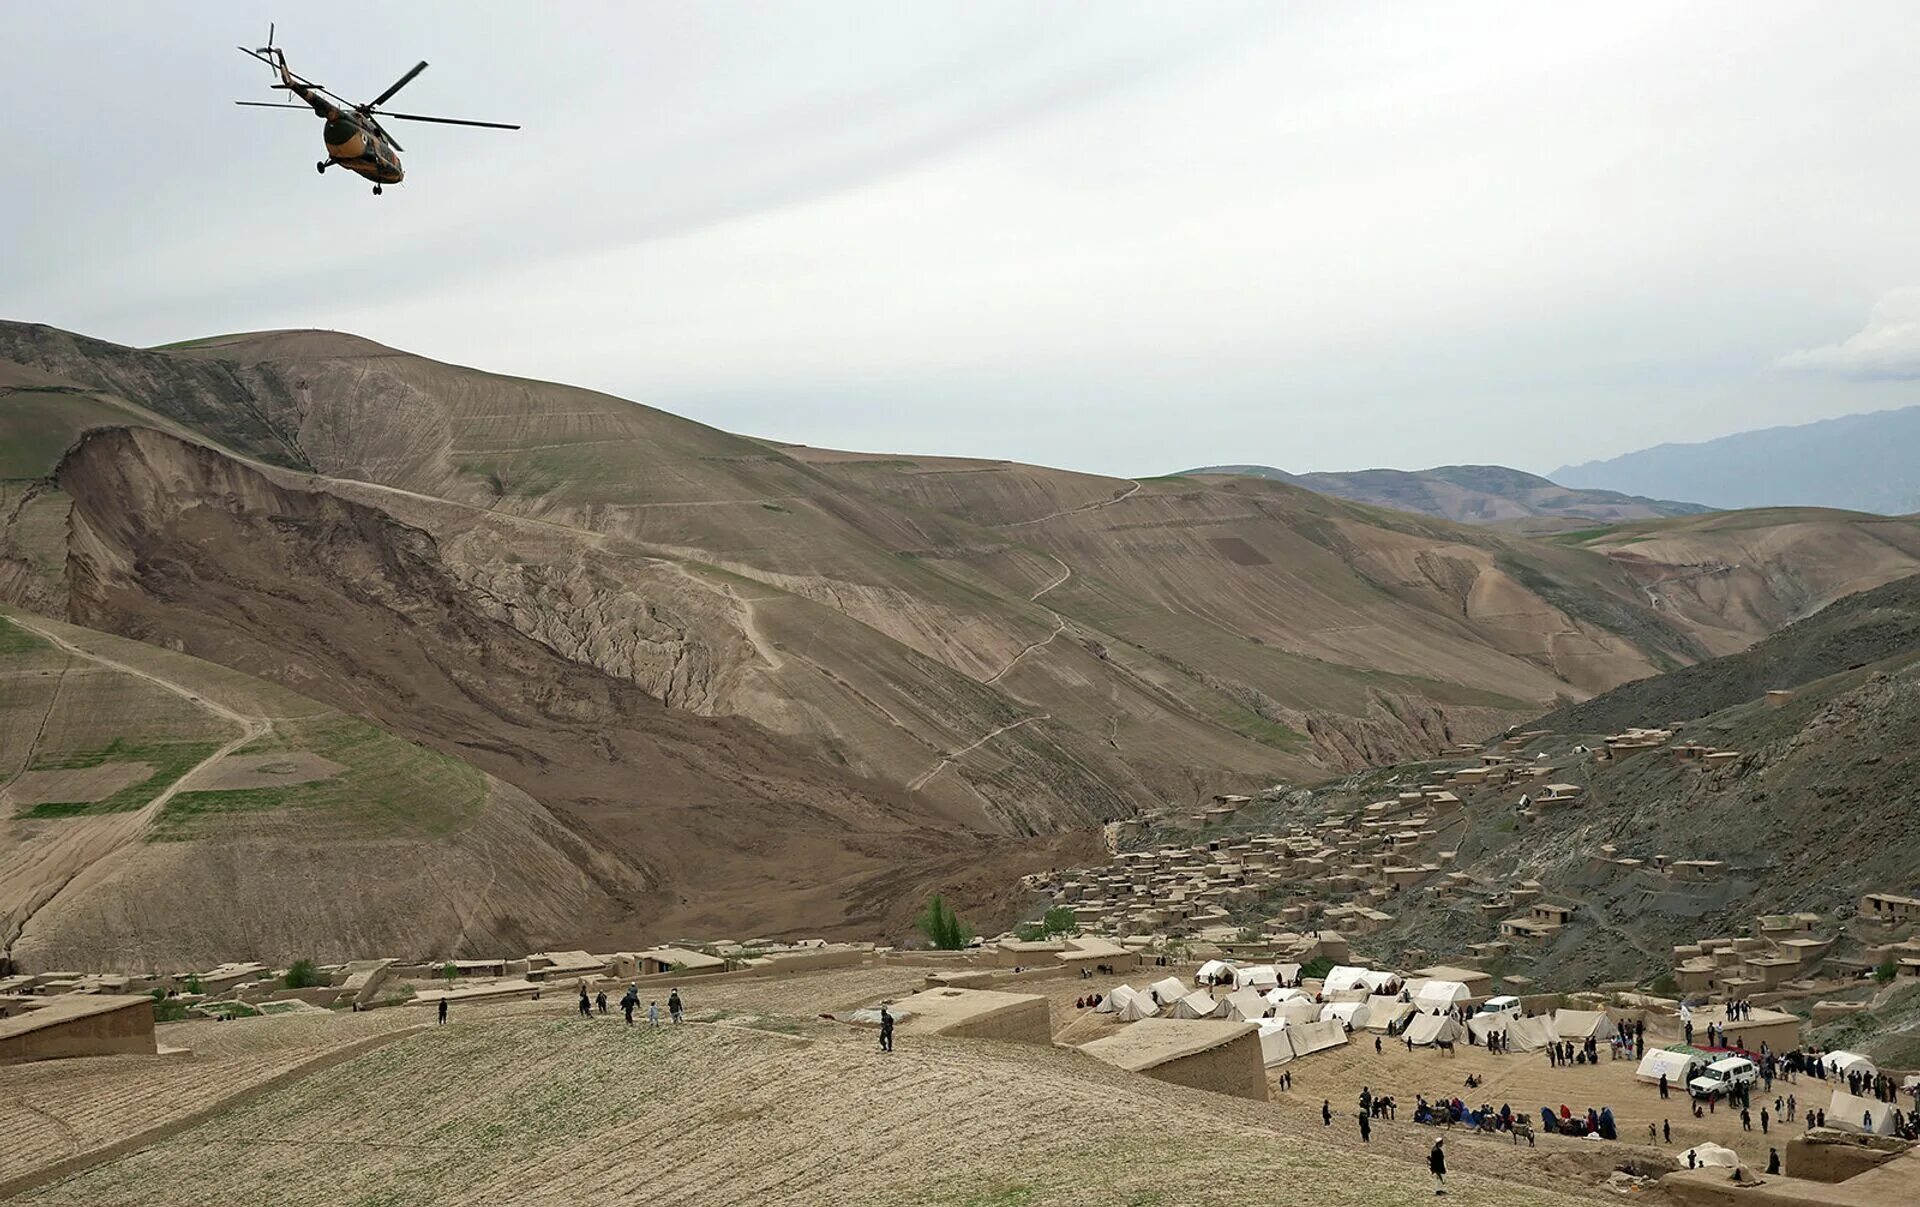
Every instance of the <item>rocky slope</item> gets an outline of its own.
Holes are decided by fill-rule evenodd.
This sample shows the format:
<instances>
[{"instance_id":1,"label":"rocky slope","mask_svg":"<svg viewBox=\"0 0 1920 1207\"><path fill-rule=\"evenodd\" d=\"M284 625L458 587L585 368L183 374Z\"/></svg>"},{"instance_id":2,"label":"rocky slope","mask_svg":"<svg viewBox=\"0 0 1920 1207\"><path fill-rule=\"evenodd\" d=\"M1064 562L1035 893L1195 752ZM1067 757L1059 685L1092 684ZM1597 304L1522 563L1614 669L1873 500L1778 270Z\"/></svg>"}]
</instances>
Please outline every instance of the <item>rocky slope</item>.
<instances>
[{"instance_id":1,"label":"rocky slope","mask_svg":"<svg viewBox=\"0 0 1920 1207\"><path fill-rule=\"evenodd\" d=\"M1547 478L1501 466L1477 465L1441 466L1419 471L1382 469L1295 474L1261 465L1219 465L1184 471L1188 475L1240 475L1283 481L1334 497L1466 523L1487 524L1525 520L1565 521L1569 526L1702 513L1708 509L1702 505L1624 494L1614 490L1569 488Z\"/></svg>"}]
</instances>

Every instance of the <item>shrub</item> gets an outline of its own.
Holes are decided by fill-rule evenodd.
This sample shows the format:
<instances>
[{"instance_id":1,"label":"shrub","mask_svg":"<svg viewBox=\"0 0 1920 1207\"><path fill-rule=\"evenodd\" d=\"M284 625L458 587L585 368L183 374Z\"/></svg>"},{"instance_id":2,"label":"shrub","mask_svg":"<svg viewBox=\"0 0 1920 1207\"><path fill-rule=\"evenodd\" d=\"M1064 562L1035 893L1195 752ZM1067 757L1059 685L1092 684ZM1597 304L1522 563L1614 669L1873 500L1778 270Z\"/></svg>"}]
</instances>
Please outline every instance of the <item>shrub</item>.
<instances>
[{"instance_id":1,"label":"shrub","mask_svg":"<svg viewBox=\"0 0 1920 1207\"><path fill-rule=\"evenodd\" d=\"M156 988L150 992L154 1000L153 1013L155 1023L175 1022L182 1021L188 1017L188 1007L176 997L169 997L164 989Z\"/></svg>"},{"instance_id":2,"label":"shrub","mask_svg":"<svg viewBox=\"0 0 1920 1207\"><path fill-rule=\"evenodd\" d=\"M321 986L324 981L313 960L308 958L295 961L288 969L283 979L285 986L291 989L300 989Z\"/></svg>"},{"instance_id":3,"label":"shrub","mask_svg":"<svg viewBox=\"0 0 1920 1207\"><path fill-rule=\"evenodd\" d=\"M1652 980L1649 986L1649 991L1656 996L1672 998L1678 996L1679 992L1677 982L1670 972L1663 972Z\"/></svg>"},{"instance_id":4,"label":"shrub","mask_svg":"<svg viewBox=\"0 0 1920 1207\"><path fill-rule=\"evenodd\" d=\"M1048 934L1062 934L1069 933L1077 929L1077 918L1072 908L1065 906L1057 906L1047 910L1041 923Z\"/></svg>"},{"instance_id":5,"label":"shrub","mask_svg":"<svg viewBox=\"0 0 1920 1207\"><path fill-rule=\"evenodd\" d=\"M1300 977L1307 978L1323 979L1335 966L1333 960L1324 956L1318 956L1301 967Z\"/></svg>"},{"instance_id":6,"label":"shrub","mask_svg":"<svg viewBox=\"0 0 1920 1207\"><path fill-rule=\"evenodd\" d=\"M1048 933L1043 923L1025 922L1016 925L1013 931L1014 937L1018 940L1025 942L1035 942L1045 939Z\"/></svg>"},{"instance_id":7,"label":"shrub","mask_svg":"<svg viewBox=\"0 0 1920 1207\"><path fill-rule=\"evenodd\" d=\"M1888 958L1873 970L1873 977L1876 983L1883 984L1889 983L1894 979L1897 972L1897 966L1892 958Z\"/></svg>"},{"instance_id":8,"label":"shrub","mask_svg":"<svg viewBox=\"0 0 1920 1207\"><path fill-rule=\"evenodd\" d=\"M193 995L202 995L204 991L202 982L196 974L189 974L185 979L184 992Z\"/></svg>"},{"instance_id":9,"label":"shrub","mask_svg":"<svg viewBox=\"0 0 1920 1207\"><path fill-rule=\"evenodd\" d=\"M441 975L450 982L456 979L458 975L458 970L454 962L450 960L446 962L441 970Z\"/></svg>"},{"instance_id":10,"label":"shrub","mask_svg":"<svg viewBox=\"0 0 1920 1207\"><path fill-rule=\"evenodd\" d=\"M915 925L934 948L942 950L962 950L971 936L941 895L935 895L915 921Z\"/></svg>"}]
</instances>

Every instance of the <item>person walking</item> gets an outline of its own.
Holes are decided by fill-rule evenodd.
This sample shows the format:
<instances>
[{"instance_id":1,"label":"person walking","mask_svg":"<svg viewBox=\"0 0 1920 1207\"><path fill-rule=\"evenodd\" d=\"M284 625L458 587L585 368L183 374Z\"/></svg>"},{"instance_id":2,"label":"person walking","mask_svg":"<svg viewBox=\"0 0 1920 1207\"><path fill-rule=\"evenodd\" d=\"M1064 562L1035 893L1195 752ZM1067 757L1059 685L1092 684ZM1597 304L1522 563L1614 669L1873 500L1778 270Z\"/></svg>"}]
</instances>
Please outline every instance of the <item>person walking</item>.
<instances>
[{"instance_id":1,"label":"person walking","mask_svg":"<svg viewBox=\"0 0 1920 1207\"><path fill-rule=\"evenodd\" d=\"M1368 1111L1363 1110L1357 1113L1361 1138L1364 1143L1370 1142L1371 1125Z\"/></svg>"},{"instance_id":2,"label":"person walking","mask_svg":"<svg viewBox=\"0 0 1920 1207\"><path fill-rule=\"evenodd\" d=\"M596 1001L597 1013L603 1016L607 1013L607 998L604 990L600 990L596 995Z\"/></svg>"},{"instance_id":3,"label":"person walking","mask_svg":"<svg viewBox=\"0 0 1920 1207\"><path fill-rule=\"evenodd\" d=\"M627 1027L633 1026L634 1020L634 1014L638 1006L637 984L631 982L620 1003Z\"/></svg>"},{"instance_id":4,"label":"person walking","mask_svg":"<svg viewBox=\"0 0 1920 1207\"><path fill-rule=\"evenodd\" d=\"M1382 1054L1382 1038L1378 1035L1376 1035L1374 1040L1376 1055Z\"/></svg>"},{"instance_id":5,"label":"person walking","mask_svg":"<svg viewBox=\"0 0 1920 1207\"><path fill-rule=\"evenodd\" d=\"M1763 1135L1769 1134L1769 1128L1771 1116L1769 1110L1763 1106L1760 1112L1760 1120L1761 1130Z\"/></svg>"},{"instance_id":6,"label":"person walking","mask_svg":"<svg viewBox=\"0 0 1920 1207\"><path fill-rule=\"evenodd\" d=\"M880 1047L883 1052L889 1053L893 1052L894 1019L885 1003L881 1005L880 1020Z\"/></svg>"},{"instance_id":7,"label":"person walking","mask_svg":"<svg viewBox=\"0 0 1920 1207\"><path fill-rule=\"evenodd\" d=\"M437 1017L438 1024L443 1025L447 1022L449 1009L447 997L443 994L438 1004Z\"/></svg>"},{"instance_id":8,"label":"person walking","mask_svg":"<svg viewBox=\"0 0 1920 1207\"><path fill-rule=\"evenodd\" d=\"M657 1001L649 1001L648 1012L648 1023L650 1027L657 1027L659 1024L659 1006Z\"/></svg>"},{"instance_id":9,"label":"person walking","mask_svg":"<svg viewBox=\"0 0 1920 1207\"><path fill-rule=\"evenodd\" d=\"M1446 1172L1445 1156L1443 1148L1444 1138L1435 1140L1430 1152L1428 1164L1434 1179L1436 1196L1447 1194L1444 1183Z\"/></svg>"},{"instance_id":10,"label":"person walking","mask_svg":"<svg viewBox=\"0 0 1920 1207\"><path fill-rule=\"evenodd\" d=\"M1322 1113L1323 1123L1323 1127L1330 1127L1332 1113L1330 1107L1330 1101L1323 1099Z\"/></svg>"},{"instance_id":11,"label":"person walking","mask_svg":"<svg viewBox=\"0 0 1920 1207\"><path fill-rule=\"evenodd\" d=\"M1781 1174L1781 1161L1777 1148L1770 1148L1767 1174L1777 1176Z\"/></svg>"},{"instance_id":12,"label":"person walking","mask_svg":"<svg viewBox=\"0 0 1920 1207\"><path fill-rule=\"evenodd\" d=\"M1659 1095L1661 1099L1668 1099L1670 1087L1668 1074L1663 1071L1660 1076L1659 1081Z\"/></svg>"},{"instance_id":13,"label":"person walking","mask_svg":"<svg viewBox=\"0 0 1920 1207\"><path fill-rule=\"evenodd\" d=\"M583 1017L592 1018L592 1006L588 991L584 981L580 983L578 1006L578 1012Z\"/></svg>"},{"instance_id":14,"label":"person walking","mask_svg":"<svg viewBox=\"0 0 1920 1207\"><path fill-rule=\"evenodd\" d=\"M1662 1125L1662 1133L1663 1141L1667 1143L1671 1143L1671 1129L1670 1120L1663 1120Z\"/></svg>"},{"instance_id":15,"label":"person walking","mask_svg":"<svg viewBox=\"0 0 1920 1207\"><path fill-rule=\"evenodd\" d=\"M684 1006L676 988L670 991L668 1003L669 1015L673 1024L679 1024L683 1022L683 1016Z\"/></svg>"}]
</instances>

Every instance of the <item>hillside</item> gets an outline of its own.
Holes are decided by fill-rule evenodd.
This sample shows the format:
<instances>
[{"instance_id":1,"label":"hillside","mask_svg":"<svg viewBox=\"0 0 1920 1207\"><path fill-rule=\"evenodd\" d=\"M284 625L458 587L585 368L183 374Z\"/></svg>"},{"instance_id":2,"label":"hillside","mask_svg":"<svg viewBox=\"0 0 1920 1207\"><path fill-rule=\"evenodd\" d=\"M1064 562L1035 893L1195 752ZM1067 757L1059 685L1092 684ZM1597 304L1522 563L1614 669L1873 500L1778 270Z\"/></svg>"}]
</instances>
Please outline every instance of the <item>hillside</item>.
<instances>
[{"instance_id":1,"label":"hillside","mask_svg":"<svg viewBox=\"0 0 1920 1207\"><path fill-rule=\"evenodd\" d=\"M1629 495L1606 489L1572 489L1543 477L1500 466L1476 465L1443 466L1417 471L1383 469L1293 474L1264 465L1223 465L1184 471L1188 475L1240 475L1287 482L1325 495L1470 524L1490 524L1523 520L1563 521L1569 523L1606 523L1700 513L1709 509L1695 504Z\"/></svg>"},{"instance_id":2,"label":"hillside","mask_svg":"<svg viewBox=\"0 0 1920 1207\"><path fill-rule=\"evenodd\" d=\"M0 616L0 961L33 968L207 966L240 956L276 960L372 951L420 953L538 943L611 918L607 893L639 894L647 884L639 868L600 857L527 795L469 765L287 690L193 658L39 617L9 612Z\"/></svg>"},{"instance_id":3,"label":"hillside","mask_svg":"<svg viewBox=\"0 0 1920 1207\"><path fill-rule=\"evenodd\" d=\"M1646 585L1650 550L1668 577L1728 561L1771 529L1734 518L1638 540L1585 532L1545 541L1337 500L1283 483L1244 478L1113 479L1014 463L842 452L750 440L603 394L436 363L332 332L269 332L144 352L24 324L0 324L0 444L12 454L0 487L0 601L238 668L469 764L529 795L595 850L647 877L647 891L608 893L621 942L699 932L900 934L916 898L933 885L953 891L990 927L1022 908L1007 889L1020 871L1065 862L1098 843L1097 822L1434 753L1567 702L1752 641L1845 591L1920 570L1920 528L1839 513L1789 525L1767 574L1730 577L1713 592Z\"/></svg>"},{"instance_id":4,"label":"hillside","mask_svg":"<svg viewBox=\"0 0 1920 1207\"><path fill-rule=\"evenodd\" d=\"M1909 407L1796 425L1744 432L1702 442L1663 444L1613 458L1561 467L1551 477L1572 487L1601 486L1656 495L1679 494L1722 509L1791 506L1825 507L1893 515L1920 512L1920 407Z\"/></svg>"}]
</instances>

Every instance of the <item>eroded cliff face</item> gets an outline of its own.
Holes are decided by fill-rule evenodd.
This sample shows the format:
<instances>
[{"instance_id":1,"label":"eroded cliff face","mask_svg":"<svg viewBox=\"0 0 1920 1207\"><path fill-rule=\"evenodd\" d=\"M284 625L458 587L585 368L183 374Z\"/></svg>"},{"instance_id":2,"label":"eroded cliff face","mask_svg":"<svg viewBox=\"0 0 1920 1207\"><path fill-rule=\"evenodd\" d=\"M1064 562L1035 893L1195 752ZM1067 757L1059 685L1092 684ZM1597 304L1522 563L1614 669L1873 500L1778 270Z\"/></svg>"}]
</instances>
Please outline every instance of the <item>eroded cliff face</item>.
<instances>
[{"instance_id":1,"label":"eroded cliff face","mask_svg":"<svg viewBox=\"0 0 1920 1207\"><path fill-rule=\"evenodd\" d=\"M165 646L275 681L456 755L526 792L633 875L614 889L626 937L705 922L782 933L879 928L906 901L873 891L868 881L935 880L965 865L1037 858L1029 849L968 828L927 800L825 766L808 752L741 720L703 718L664 706L636 684L574 661L493 614L501 606L451 572L435 537L364 504L279 482L218 452L150 430L116 429L90 433L61 464L57 484L74 501L66 569L71 620Z\"/></svg>"}]
</instances>

